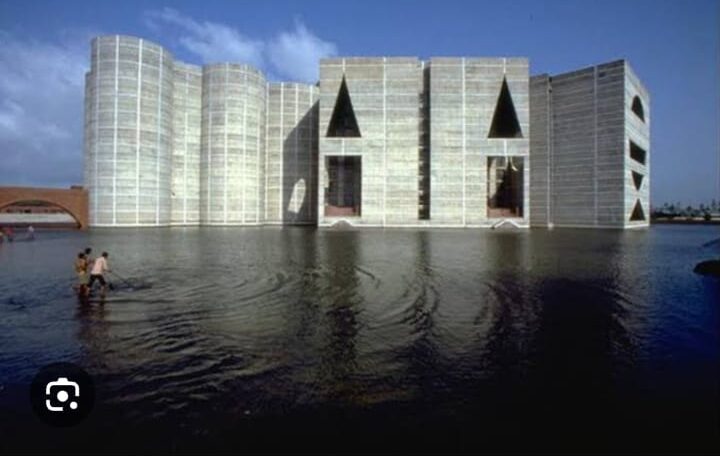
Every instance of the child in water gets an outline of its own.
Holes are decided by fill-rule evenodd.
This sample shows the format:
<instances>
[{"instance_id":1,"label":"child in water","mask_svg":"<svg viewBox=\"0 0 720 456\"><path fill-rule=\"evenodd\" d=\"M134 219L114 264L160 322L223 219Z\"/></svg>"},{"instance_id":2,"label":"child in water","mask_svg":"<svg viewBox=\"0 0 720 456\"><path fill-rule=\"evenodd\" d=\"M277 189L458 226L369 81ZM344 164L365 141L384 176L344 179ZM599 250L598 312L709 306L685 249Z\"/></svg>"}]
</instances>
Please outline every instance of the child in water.
<instances>
[{"instance_id":1,"label":"child in water","mask_svg":"<svg viewBox=\"0 0 720 456\"><path fill-rule=\"evenodd\" d=\"M89 293L88 280L88 264L87 259L84 253L80 252L77 257L75 261L75 271L78 277L78 292L81 296L85 296Z\"/></svg>"}]
</instances>

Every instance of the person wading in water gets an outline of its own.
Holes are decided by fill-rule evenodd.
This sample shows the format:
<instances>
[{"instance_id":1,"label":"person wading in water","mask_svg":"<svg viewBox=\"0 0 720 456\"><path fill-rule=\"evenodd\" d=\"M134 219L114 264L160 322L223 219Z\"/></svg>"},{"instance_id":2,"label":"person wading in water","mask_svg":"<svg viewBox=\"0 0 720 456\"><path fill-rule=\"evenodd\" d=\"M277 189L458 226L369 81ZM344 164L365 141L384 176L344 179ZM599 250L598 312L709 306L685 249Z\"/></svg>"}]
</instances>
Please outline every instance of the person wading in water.
<instances>
[{"instance_id":1,"label":"person wading in water","mask_svg":"<svg viewBox=\"0 0 720 456\"><path fill-rule=\"evenodd\" d=\"M107 252L103 252L101 256L96 259L93 263L91 268L89 284L87 285L91 290L93 285L96 280L101 284L101 290L104 294L106 287L106 282L104 277L104 273L110 272L107 261L108 257L109 256Z\"/></svg>"},{"instance_id":2,"label":"person wading in water","mask_svg":"<svg viewBox=\"0 0 720 456\"><path fill-rule=\"evenodd\" d=\"M84 249L85 259L87 263L87 267L88 271L92 268L94 260L91 256L92 250L92 248L88 247Z\"/></svg>"},{"instance_id":3,"label":"person wading in water","mask_svg":"<svg viewBox=\"0 0 720 456\"><path fill-rule=\"evenodd\" d=\"M86 256L83 252L79 252L77 257L75 261L75 270L78 277L78 292L80 296L86 296L89 294L88 279L88 264Z\"/></svg>"}]
</instances>

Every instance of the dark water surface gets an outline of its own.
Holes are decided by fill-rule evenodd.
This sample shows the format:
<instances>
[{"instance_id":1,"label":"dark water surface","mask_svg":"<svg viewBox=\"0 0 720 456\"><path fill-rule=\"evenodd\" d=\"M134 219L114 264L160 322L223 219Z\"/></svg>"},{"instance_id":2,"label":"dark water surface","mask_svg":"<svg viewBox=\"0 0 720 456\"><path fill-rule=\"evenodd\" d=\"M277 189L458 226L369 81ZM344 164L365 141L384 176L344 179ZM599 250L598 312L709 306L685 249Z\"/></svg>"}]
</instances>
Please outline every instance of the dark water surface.
<instances>
[{"instance_id":1,"label":"dark water surface","mask_svg":"<svg viewBox=\"0 0 720 456\"><path fill-rule=\"evenodd\" d=\"M642 231L539 230L523 231L444 230L388 230L342 231L290 228L143 229L40 233L36 242L0 245L0 450L109 451L127 450L408 451L695 451L719 449L720 281L693 274L694 264L719 253L700 245L720 236L717 227L661 226ZM73 361L94 376L98 398L92 416L77 428L58 430L40 424L29 409L26 389L39 367L55 361ZM140 287L132 289L114 277L117 290L87 306L79 304L72 290L74 255L86 245L109 251L111 268Z\"/></svg>"}]
</instances>

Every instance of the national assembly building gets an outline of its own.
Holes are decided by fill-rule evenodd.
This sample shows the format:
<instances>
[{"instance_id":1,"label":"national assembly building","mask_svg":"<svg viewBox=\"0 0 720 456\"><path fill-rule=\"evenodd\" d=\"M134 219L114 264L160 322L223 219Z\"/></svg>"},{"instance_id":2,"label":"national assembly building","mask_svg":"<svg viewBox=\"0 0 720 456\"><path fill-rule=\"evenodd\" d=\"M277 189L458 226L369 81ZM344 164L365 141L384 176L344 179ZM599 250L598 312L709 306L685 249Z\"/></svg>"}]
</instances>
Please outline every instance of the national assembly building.
<instances>
[{"instance_id":1,"label":"national assembly building","mask_svg":"<svg viewBox=\"0 0 720 456\"><path fill-rule=\"evenodd\" d=\"M85 79L84 181L89 193L89 225L95 227L242 225L348 225L358 227L547 227L628 228L649 226L650 96L627 61L619 60L557 75L530 75L527 58L434 57L424 61L414 57L354 57L321 59L318 84L268 81L262 71L243 63L217 63L199 66L181 62L162 46L140 38L114 35L94 38L91 48L91 68Z\"/></svg>"}]
</instances>

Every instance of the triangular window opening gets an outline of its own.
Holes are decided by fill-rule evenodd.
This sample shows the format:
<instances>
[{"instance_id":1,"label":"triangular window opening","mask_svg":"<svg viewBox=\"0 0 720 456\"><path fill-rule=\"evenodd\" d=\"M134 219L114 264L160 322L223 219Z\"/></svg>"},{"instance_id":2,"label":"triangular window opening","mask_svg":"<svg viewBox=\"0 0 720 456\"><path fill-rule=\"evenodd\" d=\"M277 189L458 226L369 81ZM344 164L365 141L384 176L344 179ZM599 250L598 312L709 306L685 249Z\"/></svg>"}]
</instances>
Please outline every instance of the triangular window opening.
<instances>
[{"instance_id":1,"label":"triangular window opening","mask_svg":"<svg viewBox=\"0 0 720 456\"><path fill-rule=\"evenodd\" d=\"M632 171L632 176L633 180L636 190L640 190L644 176L638 172Z\"/></svg>"},{"instance_id":2,"label":"triangular window opening","mask_svg":"<svg viewBox=\"0 0 720 456\"><path fill-rule=\"evenodd\" d=\"M361 137L359 127L355 115L344 75L343 77L330 121L326 136L329 137Z\"/></svg>"},{"instance_id":3,"label":"triangular window opening","mask_svg":"<svg viewBox=\"0 0 720 456\"><path fill-rule=\"evenodd\" d=\"M522 138L522 133L512 98L508 87L506 78L504 78L493 117L488 138Z\"/></svg>"},{"instance_id":4,"label":"triangular window opening","mask_svg":"<svg viewBox=\"0 0 720 456\"><path fill-rule=\"evenodd\" d=\"M644 212L641 204L639 200L637 200L634 208L631 215L630 220L631 221L642 221L646 220Z\"/></svg>"}]
</instances>

